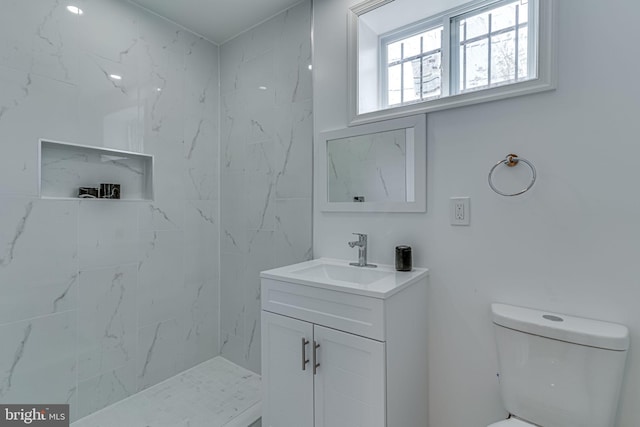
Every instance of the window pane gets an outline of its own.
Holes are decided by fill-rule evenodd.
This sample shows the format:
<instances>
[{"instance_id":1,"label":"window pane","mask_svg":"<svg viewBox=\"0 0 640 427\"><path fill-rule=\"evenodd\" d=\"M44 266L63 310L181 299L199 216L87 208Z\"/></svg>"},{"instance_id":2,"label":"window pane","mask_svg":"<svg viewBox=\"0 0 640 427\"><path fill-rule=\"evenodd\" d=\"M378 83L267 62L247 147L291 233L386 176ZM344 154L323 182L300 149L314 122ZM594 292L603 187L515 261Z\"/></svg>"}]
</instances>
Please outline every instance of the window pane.
<instances>
[{"instance_id":1,"label":"window pane","mask_svg":"<svg viewBox=\"0 0 640 427\"><path fill-rule=\"evenodd\" d=\"M525 3L521 4L518 10L519 10L519 23L527 23L528 21L529 4Z\"/></svg>"},{"instance_id":2,"label":"window pane","mask_svg":"<svg viewBox=\"0 0 640 427\"><path fill-rule=\"evenodd\" d=\"M401 59L401 42L396 42L388 45L387 50L387 63L390 63L395 62Z\"/></svg>"},{"instance_id":3,"label":"window pane","mask_svg":"<svg viewBox=\"0 0 640 427\"><path fill-rule=\"evenodd\" d=\"M439 27L421 34L423 38L423 52L427 52L441 49L442 44L441 39L442 35L443 27Z\"/></svg>"},{"instance_id":4,"label":"window pane","mask_svg":"<svg viewBox=\"0 0 640 427\"><path fill-rule=\"evenodd\" d=\"M491 47L492 51L491 58L491 83L492 85L515 80L515 57L516 53L515 36L515 30L492 37L491 42Z\"/></svg>"},{"instance_id":5,"label":"window pane","mask_svg":"<svg viewBox=\"0 0 640 427\"><path fill-rule=\"evenodd\" d=\"M528 49L528 30L525 26L525 28L519 30L518 49L518 80L525 80L529 78L533 78L535 76L528 76L528 62L529 58Z\"/></svg>"},{"instance_id":6,"label":"window pane","mask_svg":"<svg viewBox=\"0 0 640 427\"><path fill-rule=\"evenodd\" d=\"M520 2L519 0L517 2L511 3L502 7L498 7L491 12L492 16L492 32L515 26L516 10L516 6L519 6Z\"/></svg>"},{"instance_id":7,"label":"window pane","mask_svg":"<svg viewBox=\"0 0 640 427\"><path fill-rule=\"evenodd\" d=\"M468 40L474 38L478 36L487 34L489 30L489 13L482 13L477 15L469 17L460 21L460 30L461 40ZM466 33L465 30L465 25L466 27Z\"/></svg>"},{"instance_id":8,"label":"window pane","mask_svg":"<svg viewBox=\"0 0 640 427\"><path fill-rule=\"evenodd\" d=\"M466 88L466 55L465 57L466 46L461 44L459 52L459 60L460 64L459 69L460 70L459 75L459 91L464 91Z\"/></svg>"},{"instance_id":9,"label":"window pane","mask_svg":"<svg viewBox=\"0 0 640 427\"><path fill-rule=\"evenodd\" d=\"M401 103L401 65L396 65L388 68L388 89L387 93L389 105L396 105Z\"/></svg>"},{"instance_id":10,"label":"window pane","mask_svg":"<svg viewBox=\"0 0 640 427\"><path fill-rule=\"evenodd\" d=\"M411 37L410 37L403 40L404 47L404 51L403 58L409 58L421 54L421 35L416 35Z\"/></svg>"},{"instance_id":11,"label":"window pane","mask_svg":"<svg viewBox=\"0 0 640 427\"><path fill-rule=\"evenodd\" d=\"M403 102L412 102L420 99L419 61L415 60L407 63L405 63L403 77L404 81ZM417 72L416 74L414 70L417 68ZM419 65L416 67L413 65L417 64Z\"/></svg>"},{"instance_id":12,"label":"window pane","mask_svg":"<svg viewBox=\"0 0 640 427\"><path fill-rule=\"evenodd\" d=\"M442 72L441 67L441 53L439 52L423 58L422 83L422 98L432 98L441 96L441 76Z\"/></svg>"},{"instance_id":13,"label":"window pane","mask_svg":"<svg viewBox=\"0 0 640 427\"><path fill-rule=\"evenodd\" d=\"M489 85L488 84L488 46L487 39L482 39L472 43L470 43L463 47L463 54L466 56L465 61L466 77L464 81L464 90L470 90Z\"/></svg>"}]
</instances>

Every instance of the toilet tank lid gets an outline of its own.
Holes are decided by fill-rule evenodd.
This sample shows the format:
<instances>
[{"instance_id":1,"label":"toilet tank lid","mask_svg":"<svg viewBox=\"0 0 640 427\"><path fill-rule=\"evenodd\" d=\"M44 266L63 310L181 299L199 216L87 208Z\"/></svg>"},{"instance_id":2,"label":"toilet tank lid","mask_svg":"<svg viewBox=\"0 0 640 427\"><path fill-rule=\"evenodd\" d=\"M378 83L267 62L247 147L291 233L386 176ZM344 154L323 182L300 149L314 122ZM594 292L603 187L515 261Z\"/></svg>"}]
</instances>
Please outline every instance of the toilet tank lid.
<instances>
[{"instance_id":1,"label":"toilet tank lid","mask_svg":"<svg viewBox=\"0 0 640 427\"><path fill-rule=\"evenodd\" d=\"M629 343L629 333L627 327L619 324L549 312L504 304L494 303L492 306L493 322L497 325L531 334L581 345L590 346L610 350L623 351L628 349Z\"/></svg>"}]
</instances>

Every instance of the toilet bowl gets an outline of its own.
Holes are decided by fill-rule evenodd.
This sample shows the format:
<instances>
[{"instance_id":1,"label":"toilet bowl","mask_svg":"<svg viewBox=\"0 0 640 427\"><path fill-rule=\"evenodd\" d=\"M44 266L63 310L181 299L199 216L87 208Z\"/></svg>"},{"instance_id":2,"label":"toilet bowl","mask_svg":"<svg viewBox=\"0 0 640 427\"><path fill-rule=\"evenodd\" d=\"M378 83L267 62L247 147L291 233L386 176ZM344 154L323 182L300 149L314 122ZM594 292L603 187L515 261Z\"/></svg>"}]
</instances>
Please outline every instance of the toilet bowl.
<instances>
[{"instance_id":1,"label":"toilet bowl","mask_svg":"<svg viewBox=\"0 0 640 427\"><path fill-rule=\"evenodd\" d=\"M629 342L628 329L623 325L503 304L492 304L492 312L498 356L500 390L505 408L513 417L490 425L489 427L546 427L551 426L574 427L610 427L614 425Z\"/></svg>"}]
</instances>

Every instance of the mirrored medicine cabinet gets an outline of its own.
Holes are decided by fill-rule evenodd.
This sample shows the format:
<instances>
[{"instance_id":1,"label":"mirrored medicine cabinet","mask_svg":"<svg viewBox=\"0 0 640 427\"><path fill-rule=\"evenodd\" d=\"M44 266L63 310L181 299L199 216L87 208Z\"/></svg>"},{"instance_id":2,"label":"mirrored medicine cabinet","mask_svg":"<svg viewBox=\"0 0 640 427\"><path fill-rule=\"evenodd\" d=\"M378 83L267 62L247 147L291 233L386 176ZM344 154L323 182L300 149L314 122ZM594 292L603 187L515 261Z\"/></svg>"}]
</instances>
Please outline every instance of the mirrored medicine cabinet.
<instances>
[{"instance_id":1,"label":"mirrored medicine cabinet","mask_svg":"<svg viewBox=\"0 0 640 427\"><path fill-rule=\"evenodd\" d=\"M425 212L426 206L426 115L417 115L320 133L316 143L316 153L319 188L318 199L321 211L334 212Z\"/></svg>"}]
</instances>

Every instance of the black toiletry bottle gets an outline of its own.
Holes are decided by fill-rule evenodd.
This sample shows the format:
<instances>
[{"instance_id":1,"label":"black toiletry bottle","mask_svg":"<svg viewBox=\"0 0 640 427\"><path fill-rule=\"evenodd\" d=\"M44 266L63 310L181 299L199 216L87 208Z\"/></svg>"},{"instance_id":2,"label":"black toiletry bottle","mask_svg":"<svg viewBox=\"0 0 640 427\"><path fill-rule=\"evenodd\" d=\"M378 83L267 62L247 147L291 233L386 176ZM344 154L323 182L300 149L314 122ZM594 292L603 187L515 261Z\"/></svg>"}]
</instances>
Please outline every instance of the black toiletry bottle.
<instances>
[{"instance_id":1,"label":"black toiletry bottle","mask_svg":"<svg viewBox=\"0 0 640 427\"><path fill-rule=\"evenodd\" d=\"M395 252L395 269L398 271L412 271L412 251L411 246L401 245L396 247Z\"/></svg>"}]
</instances>

